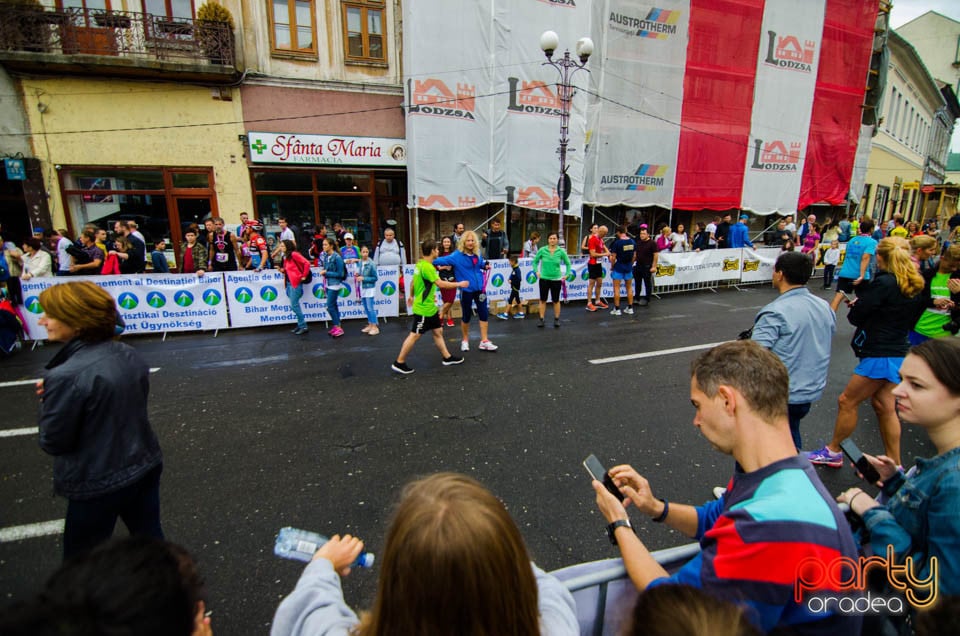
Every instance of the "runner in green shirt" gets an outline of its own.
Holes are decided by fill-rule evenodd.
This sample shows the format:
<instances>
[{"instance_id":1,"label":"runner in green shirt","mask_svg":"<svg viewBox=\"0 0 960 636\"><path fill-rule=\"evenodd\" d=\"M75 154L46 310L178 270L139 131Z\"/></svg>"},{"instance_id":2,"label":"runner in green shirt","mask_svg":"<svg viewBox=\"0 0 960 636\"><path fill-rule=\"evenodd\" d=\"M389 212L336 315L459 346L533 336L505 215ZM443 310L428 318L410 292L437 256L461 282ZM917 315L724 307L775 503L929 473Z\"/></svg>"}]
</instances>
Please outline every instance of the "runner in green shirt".
<instances>
[{"instance_id":1,"label":"runner in green shirt","mask_svg":"<svg viewBox=\"0 0 960 636\"><path fill-rule=\"evenodd\" d=\"M438 255L438 249L435 240L429 239L421 243L422 258L417 264L413 279L413 293L406 301L412 306L413 320L410 333L404 341L397 359L390 367L399 374L410 374L415 371L405 364L405 359L421 335L428 331L432 332L435 344L442 354L444 366L457 365L464 361L463 357L451 355L443 339L441 322L439 318L435 295L436 288L465 288L469 285L468 281L445 281L440 279L433 262Z\"/></svg>"},{"instance_id":2,"label":"runner in green shirt","mask_svg":"<svg viewBox=\"0 0 960 636\"><path fill-rule=\"evenodd\" d=\"M960 245L949 247L941 257L936 271L925 273L926 291L930 294L929 303L914 327L913 331L909 334L911 345L915 345L929 338L947 337L952 333L944 327L951 322L951 312L957 308L951 297L950 281L960 266ZM953 284L955 289L960 283L955 281Z\"/></svg>"},{"instance_id":3,"label":"runner in green shirt","mask_svg":"<svg viewBox=\"0 0 960 636\"><path fill-rule=\"evenodd\" d=\"M561 270L561 263L565 264L568 272L572 271L572 265L568 255L563 248L559 246L558 234L554 232L548 235L548 245L539 249L532 261L532 267L534 271L538 271L540 292L539 315L538 328L544 327L545 304L548 296L552 299L554 315L554 328L560 328L560 296L563 278Z\"/></svg>"}]
</instances>

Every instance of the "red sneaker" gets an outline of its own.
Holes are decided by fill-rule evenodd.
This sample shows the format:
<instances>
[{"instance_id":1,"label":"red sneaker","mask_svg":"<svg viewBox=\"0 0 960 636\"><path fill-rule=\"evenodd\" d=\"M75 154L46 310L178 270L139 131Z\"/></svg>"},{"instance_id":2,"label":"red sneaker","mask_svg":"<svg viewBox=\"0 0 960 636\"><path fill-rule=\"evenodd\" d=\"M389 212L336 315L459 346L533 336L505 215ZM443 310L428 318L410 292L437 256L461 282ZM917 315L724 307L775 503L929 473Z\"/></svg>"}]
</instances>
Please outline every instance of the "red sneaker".
<instances>
[{"instance_id":1,"label":"red sneaker","mask_svg":"<svg viewBox=\"0 0 960 636\"><path fill-rule=\"evenodd\" d=\"M586 308L587 311L593 312L597 311L597 307L592 304L593 303L588 302L585 308Z\"/></svg>"},{"instance_id":2,"label":"red sneaker","mask_svg":"<svg viewBox=\"0 0 960 636\"><path fill-rule=\"evenodd\" d=\"M602 300L597 300L594 304L595 304L595 306L601 309L606 309L610 306Z\"/></svg>"}]
</instances>

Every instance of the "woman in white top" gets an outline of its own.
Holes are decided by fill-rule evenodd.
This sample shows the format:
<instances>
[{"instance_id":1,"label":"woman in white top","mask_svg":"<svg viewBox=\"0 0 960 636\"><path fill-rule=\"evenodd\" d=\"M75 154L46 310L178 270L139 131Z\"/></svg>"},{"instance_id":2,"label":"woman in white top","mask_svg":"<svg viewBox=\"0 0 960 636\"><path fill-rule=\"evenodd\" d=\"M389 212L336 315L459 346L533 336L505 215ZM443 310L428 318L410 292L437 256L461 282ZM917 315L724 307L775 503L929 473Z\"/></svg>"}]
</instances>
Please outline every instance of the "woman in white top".
<instances>
[{"instance_id":1,"label":"woman in white top","mask_svg":"<svg viewBox=\"0 0 960 636\"><path fill-rule=\"evenodd\" d=\"M673 243L671 251L674 252L684 252L690 249L687 233L685 231L685 226L682 224L678 224L676 231L670 235L670 239Z\"/></svg>"},{"instance_id":2,"label":"woman in white top","mask_svg":"<svg viewBox=\"0 0 960 636\"><path fill-rule=\"evenodd\" d=\"M41 249L42 244L40 240L35 238L29 238L24 242L23 247L24 252L23 259L23 272L20 279L27 280L34 277L47 277L52 275L52 259L50 254Z\"/></svg>"}]
</instances>

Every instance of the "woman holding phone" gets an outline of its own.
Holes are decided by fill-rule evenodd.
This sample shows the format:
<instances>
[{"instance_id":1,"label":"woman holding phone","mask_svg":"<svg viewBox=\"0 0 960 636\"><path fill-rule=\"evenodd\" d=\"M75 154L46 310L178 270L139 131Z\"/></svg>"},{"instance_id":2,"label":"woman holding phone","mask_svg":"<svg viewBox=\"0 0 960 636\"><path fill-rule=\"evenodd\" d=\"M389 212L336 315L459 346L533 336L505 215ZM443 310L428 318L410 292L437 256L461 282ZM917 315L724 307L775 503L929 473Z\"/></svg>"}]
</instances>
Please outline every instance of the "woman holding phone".
<instances>
[{"instance_id":1,"label":"woman holding phone","mask_svg":"<svg viewBox=\"0 0 960 636\"><path fill-rule=\"evenodd\" d=\"M931 459L917 458L915 466L903 474L896 459L886 456L865 456L878 471L882 481L882 494L878 502L856 487L843 492L836 500L850 505L850 510L862 518L869 533L869 547L873 554L884 557L890 545L899 564L908 556L913 560L913 575L920 580L929 580L933 568L939 568L938 582L940 595L955 595L960 593L960 504L960 341L954 338L928 340L910 350L900 369L901 381L892 391L896 404L896 412L902 422L923 428L938 453Z\"/></svg>"},{"instance_id":2,"label":"woman holding phone","mask_svg":"<svg viewBox=\"0 0 960 636\"><path fill-rule=\"evenodd\" d=\"M900 464L900 425L895 408L895 401L892 391L899 381L899 368L909 348L908 334L916 322L923 308L922 292L925 282L911 262L908 250L902 248L896 238L885 238L879 242L876 255L879 273L868 285L858 287L857 298L850 305L848 319L856 328L851 345L860 361L839 399L832 441L822 448L808 453L808 458L812 463L838 468L844 466L840 443L852 434L857 425L859 405L869 398L876 414L886 454Z\"/></svg>"}]
</instances>

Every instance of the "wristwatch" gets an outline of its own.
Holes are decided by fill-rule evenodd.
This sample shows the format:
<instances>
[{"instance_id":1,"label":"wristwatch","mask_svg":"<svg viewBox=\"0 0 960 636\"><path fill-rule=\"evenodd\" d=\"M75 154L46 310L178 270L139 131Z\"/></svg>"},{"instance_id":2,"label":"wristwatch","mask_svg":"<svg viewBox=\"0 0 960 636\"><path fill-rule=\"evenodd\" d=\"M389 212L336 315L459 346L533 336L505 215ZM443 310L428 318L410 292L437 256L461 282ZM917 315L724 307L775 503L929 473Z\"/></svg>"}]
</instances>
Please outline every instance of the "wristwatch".
<instances>
[{"instance_id":1,"label":"wristwatch","mask_svg":"<svg viewBox=\"0 0 960 636\"><path fill-rule=\"evenodd\" d=\"M618 543L615 534L616 529L622 527L633 529L628 519L619 519L606 526L608 537L612 545L618 545Z\"/></svg>"}]
</instances>

